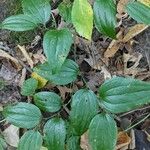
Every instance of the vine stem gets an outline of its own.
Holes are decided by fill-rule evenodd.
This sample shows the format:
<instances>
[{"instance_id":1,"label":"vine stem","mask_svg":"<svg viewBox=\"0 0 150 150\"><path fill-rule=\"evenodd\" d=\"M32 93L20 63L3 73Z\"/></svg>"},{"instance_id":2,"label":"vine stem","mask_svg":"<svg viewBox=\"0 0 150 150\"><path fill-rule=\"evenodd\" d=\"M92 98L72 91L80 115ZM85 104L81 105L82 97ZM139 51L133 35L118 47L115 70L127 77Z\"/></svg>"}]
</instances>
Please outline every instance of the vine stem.
<instances>
[{"instance_id":1,"label":"vine stem","mask_svg":"<svg viewBox=\"0 0 150 150\"><path fill-rule=\"evenodd\" d=\"M147 115L141 120L135 124L127 128L125 131L126 132L133 128L147 119L150 115L149 113L148 115Z\"/></svg>"}]
</instances>

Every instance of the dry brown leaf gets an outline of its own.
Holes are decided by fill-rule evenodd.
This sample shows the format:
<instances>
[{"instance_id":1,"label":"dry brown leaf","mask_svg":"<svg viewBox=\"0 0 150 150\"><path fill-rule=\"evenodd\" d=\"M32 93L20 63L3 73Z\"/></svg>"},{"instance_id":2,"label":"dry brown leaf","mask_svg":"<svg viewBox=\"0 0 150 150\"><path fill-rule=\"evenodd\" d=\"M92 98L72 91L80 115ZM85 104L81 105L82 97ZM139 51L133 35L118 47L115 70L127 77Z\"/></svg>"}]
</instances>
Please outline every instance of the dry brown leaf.
<instances>
[{"instance_id":1,"label":"dry brown leaf","mask_svg":"<svg viewBox=\"0 0 150 150\"><path fill-rule=\"evenodd\" d=\"M118 133L118 137L117 142L116 150L123 149L125 149L127 147L128 148L129 143L130 145L131 139L128 135L128 134L122 131Z\"/></svg>"},{"instance_id":2,"label":"dry brown leaf","mask_svg":"<svg viewBox=\"0 0 150 150\"><path fill-rule=\"evenodd\" d=\"M123 14L125 11L125 5L130 1L128 0L120 0L118 3L117 7L117 11L119 14Z\"/></svg>"},{"instance_id":3,"label":"dry brown leaf","mask_svg":"<svg viewBox=\"0 0 150 150\"><path fill-rule=\"evenodd\" d=\"M13 125L11 125L3 131L4 138L7 143L11 146L16 147L18 146L19 138L19 128Z\"/></svg>"},{"instance_id":4,"label":"dry brown leaf","mask_svg":"<svg viewBox=\"0 0 150 150\"><path fill-rule=\"evenodd\" d=\"M22 86L24 81L25 81L26 77L26 72L27 72L26 68L23 68L22 71L21 78L19 82L19 86L21 87Z\"/></svg>"},{"instance_id":5,"label":"dry brown leaf","mask_svg":"<svg viewBox=\"0 0 150 150\"><path fill-rule=\"evenodd\" d=\"M142 57L143 57L141 53L126 54L124 52L123 56L124 60L124 74L127 75L132 75L133 77L139 73L140 72L142 72L146 70L142 68L138 68L139 63ZM128 61L134 62L134 65L129 68L127 68L127 65Z\"/></svg>"},{"instance_id":6,"label":"dry brown leaf","mask_svg":"<svg viewBox=\"0 0 150 150\"><path fill-rule=\"evenodd\" d=\"M58 90L59 88L60 94L63 100L65 100L66 96L66 93L72 93L72 89L65 86L61 87L63 86L57 86Z\"/></svg>"},{"instance_id":7,"label":"dry brown leaf","mask_svg":"<svg viewBox=\"0 0 150 150\"><path fill-rule=\"evenodd\" d=\"M84 150L91 150L90 147L88 140L88 131L84 133L81 137L80 143L80 147Z\"/></svg>"},{"instance_id":8,"label":"dry brown leaf","mask_svg":"<svg viewBox=\"0 0 150 150\"><path fill-rule=\"evenodd\" d=\"M10 55L6 52L0 49L0 57L7 58L5 59L10 59L15 65L18 69L22 66L20 65L18 60Z\"/></svg>"},{"instance_id":9,"label":"dry brown leaf","mask_svg":"<svg viewBox=\"0 0 150 150\"><path fill-rule=\"evenodd\" d=\"M137 35L143 31L148 28L148 25L141 24L137 24L133 26L129 29L128 33L127 33L124 37L122 41L122 42L126 43L127 42Z\"/></svg>"},{"instance_id":10,"label":"dry brown leaf","mask_svg":"<svg viewBox=\"0 0 150 150\"><path fill-rule=\"evenodd\" d=\"M18 45L18 47L26 59L31 68L33 68L33 64L34 64L32 60L27 52L25 48L25 46L22 46Z\"/></svg>"},{"instance_id":11,"label":"dry brown leaf","mask_svg":"<svg viewBox=\"0 0 150 150\"><path fill-rule=\"evenodd\" d=\"M123 36L123 32L124 31L120 30L117 35L117 39L119 40L112 40L112 41L107 49L104 54L104 57L107 58L113 57L115 54L123 44L121 42Z\"/></svg>"}]
</instances>

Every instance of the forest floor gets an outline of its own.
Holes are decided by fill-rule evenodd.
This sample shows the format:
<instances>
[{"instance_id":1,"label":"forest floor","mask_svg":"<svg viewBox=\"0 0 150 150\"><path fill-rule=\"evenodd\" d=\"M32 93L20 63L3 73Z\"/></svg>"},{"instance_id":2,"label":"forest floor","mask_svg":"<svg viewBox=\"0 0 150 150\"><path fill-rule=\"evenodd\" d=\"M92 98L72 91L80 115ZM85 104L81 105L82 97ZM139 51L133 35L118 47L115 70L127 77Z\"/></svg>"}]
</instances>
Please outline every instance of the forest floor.
<instances>
[{"instance_id":1,"label":"forest floor","mask_svg":"<svg viewBox=\"0 0 150 150\"><path fill-rule=\"evenodd\" d=\"M68 58L74 59L80 67L80 70L89 88L93 90L96 94L102 83L113 76L121 76L126 77L128 76L145 81L150 82L150 27L148 27L138 24L130 18L126 16L118 13L118 18L121 18L117 29L118 35L118 40L112 40L102 35L94 28L92 42L89 42L78 36L77 36L74 44ZM20 94L20 88L24 80L31 76L31 64L27 62L26 56L23 55L18 47L18 45L24 48L28 55L32 60L34 66L45 61L45 57L43 53L42 44L42 40L43 36L41 32L36 30L22 33L16 33L4 30L0 30L0 111L3 110L3 107L8 104L27 100L28 99ZM150 104L143 107L127 113L118 115L117 121L120 128L120 137L118 137L118 149L123 150L131 149L140 150L150 150L150 119L146 119L130 130L128 134L121 134L121 129L126 129L129 125L133 125L143 119L146 115L150 113ZM21 7L16 0L0 0L0 22L10 15L18 13ZM47 85L46 88L51 91L60 92L61 97L64 99L69 98L70 94L85 85L79 77L71 88L68 84L68 86L59 86ZM15 149L16 140L19 138L18 129L10 128L10 125L6 123L0 123L0 132L5 134L5 138L8 145L8 149ZM82 145L83 149L88 150L86 140L83 134ZM123 38L125 42L121 42ZM121 7L119 11L121 13ZM0 118L3 119L1 115Z\"/></svg>"}]
</instances>

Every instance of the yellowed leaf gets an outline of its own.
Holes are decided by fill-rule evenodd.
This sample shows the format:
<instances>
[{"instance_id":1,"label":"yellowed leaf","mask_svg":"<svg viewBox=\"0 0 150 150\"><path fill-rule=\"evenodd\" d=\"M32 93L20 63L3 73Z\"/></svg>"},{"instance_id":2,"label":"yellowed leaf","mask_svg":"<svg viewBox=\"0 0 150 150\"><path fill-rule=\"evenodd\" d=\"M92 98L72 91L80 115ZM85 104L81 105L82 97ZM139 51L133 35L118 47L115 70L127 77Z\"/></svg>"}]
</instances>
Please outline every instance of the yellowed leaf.
<instances>
[{"instance_id":1,"label":"yellowed leaf","mask_svg":"<svg viewBox=\"0 0 150 150\"><path fill-rule=\"evenodd\" d=\"M32 60L26 50L24 46L22 46L18 45L18 47L26 59L31 68L33 68L33 64L34 64Z\"/></svg>"},{"instance_id":2,"label":"yellowed leaf","mask_svg":"<svg viewBox=\"0 0 150 150\"><path fill-rule=\"evenodd\" d=\"M31 75L31 77L37 80L38 80L38 88L43 88L46 84L46 83L49 81L37 74L38 73L33 72Z\"/></svg>"},{"instance_id":3,"label":"yellowed leaf","mask_svg":"<svg viewBox=\"0 0 150 150\"><path fill-rule=\"evenodd\" d=\"M150 0L137 0L140 2L150 7Z\"/></svg>"},{"instance_id":4,"label":"yellowed leaf","mask_svg":"<svg viewBox=\"0 0 150 150\"><path fill-rule=\"evenodd\" d=\"M107 58L113 57L117 51L118 51L122 44L121 41L123 35L121 34L123 34L122 30L120 30L117 35L117 39L119 40L112 40L112 41L107 49L104 54L104 57Z\"/></svg>"},{"instance_id":5,"label":"yellowed leaf","mask_svg":"<svg viewBox=\"0 0 150 150\"><path fill-rule=\"evenodd\" d=\"M148 25L141 24L137 24L133 26L129 29L128 33L127 33L124 37L122 41L122 42L126 43L127 42L137 35L143 31L148 28Z\"/></svg>"},{"instance_id":6,"label":"yellowed leaf","mask_svg":"<svg viewBox=\"0 0 150 150\"><path fill-rule=\"evenodd\" d=\"M127 133L121 131L121 132L118 133L118 136L116 148L117 150L120 149L121 149L128 146L130 144L131 140L131 139L128 135Z\"/></svg>"}]
</instances>

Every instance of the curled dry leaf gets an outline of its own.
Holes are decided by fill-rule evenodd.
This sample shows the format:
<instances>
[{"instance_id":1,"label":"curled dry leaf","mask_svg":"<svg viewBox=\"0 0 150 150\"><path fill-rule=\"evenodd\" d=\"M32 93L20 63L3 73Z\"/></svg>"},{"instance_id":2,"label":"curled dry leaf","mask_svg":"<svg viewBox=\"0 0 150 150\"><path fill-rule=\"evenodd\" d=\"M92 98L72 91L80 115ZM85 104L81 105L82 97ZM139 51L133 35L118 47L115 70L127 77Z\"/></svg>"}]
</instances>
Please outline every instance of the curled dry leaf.
<instances>
[{"instance_id":1,"label":"curled dry leaf","mask_svg":"<svg viewBox=\"0 0 150 150\"><path fill-rule=\"evenodd\" d=\"M27 52L25 48L25 46L22 46L18 45L19 50L20 50L26 59L31 68L33 68L33 64L34 64L32 60Z\"/></svg>"},{"instance_id":2,"label":"curled dry leaf","mask_svg":"<svg viewBox=\"0 0 150 150\"><path fill-rule=\"evenodd\" d=\"M122 42L126 43L127 42L137 35L143 31L148 28L148 25L141 24L137 24L133 26L129 29L128 33L127 33L124 37L122 41Z\"/></svg>"},{"instance_id":3,"label":"curled dry leaf","mask_svg":"<svg viewBox=\"0 0 150 150\"><path fill-rule=\"evenodd\" d=\"M126 146L128 150L128 145L130 144L131 140L131 139L128 135L128 134L122 131L118 133L118 136L116 148L118 150L125 148Z\"/></svg>"},{"instance_id":4,"label":"curled dry leaf","mask_svg":"<svg viewBox=\"0 0 150 150\"><path fill-rule=\"evenodd\" d=\"M21 66L16 58L12 57L11 55L4 51L0 49L0 57L2 57L10 60L14 63L17 68L17 69L21 68Z\"/></svg>"},{"instance_id":5,"label":"curled dry leaf","mask_svg":"<svg viewBox=\"0 0 150 150\"><path fill-rule=\"evenodd\" d=\"M124 31L120 30L117 35L117 40L112 40L112 41L105 52L104 55L105 58L109 58L114 56L115 54L123 44L121 42L123 36L123 32Z\"/></svg>"},{"instance_id":6,"label":"curled dry leaf","mask_svg":"<svg viewBox=\"0 0 150 150\"><path fill-rule=\"evenodd\" d=\"M17 147L18 146L19 138L19 128L13 125L11 125L3 131L3 133L5 140L10 146Z\"/></svg>"}]
</instances>

